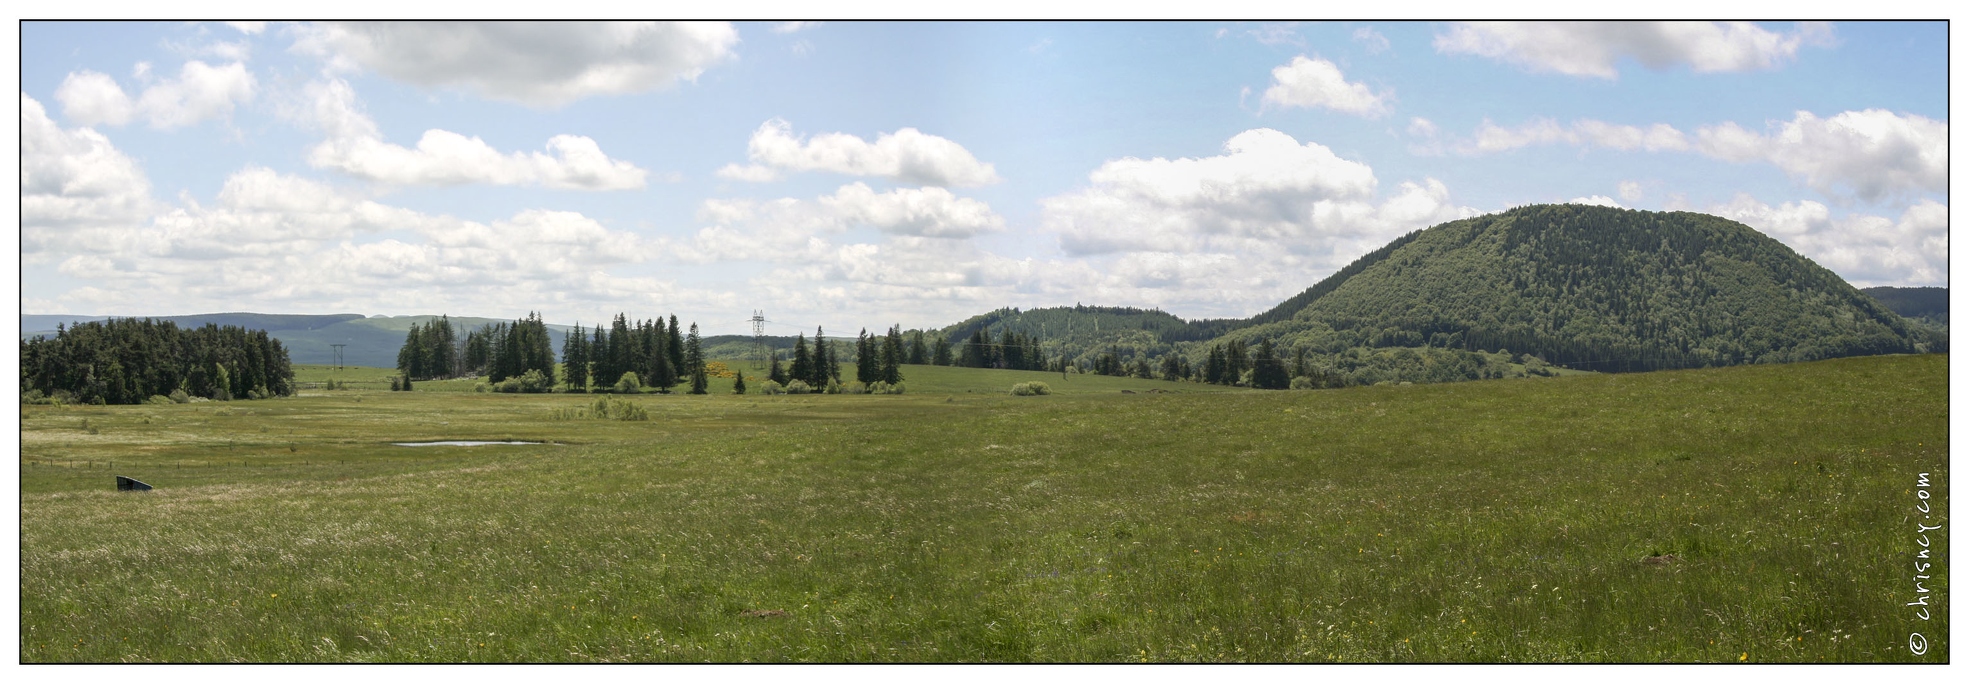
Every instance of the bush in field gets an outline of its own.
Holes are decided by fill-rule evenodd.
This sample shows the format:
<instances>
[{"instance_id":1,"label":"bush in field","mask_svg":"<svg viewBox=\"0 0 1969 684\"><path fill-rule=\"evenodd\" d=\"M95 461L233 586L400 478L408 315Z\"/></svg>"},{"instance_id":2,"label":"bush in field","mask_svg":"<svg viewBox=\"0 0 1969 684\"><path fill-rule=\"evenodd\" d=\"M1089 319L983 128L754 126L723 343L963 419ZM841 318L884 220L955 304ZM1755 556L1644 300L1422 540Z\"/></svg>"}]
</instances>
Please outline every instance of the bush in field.
<instances>
[{"instance_id":1,"label":"bush in field","mask_svg":"<svg viewBox=\"0 0 1969 684\"><path fill-rule=\"evenodd\" d=\"M904 385L900 383L891 384L883 381L877 381L866 386L866 393L871 394L895 394L899 395L904 393Z\"/></svg>"},{"instance_id":2,"label":"bush in field","mask_svg":"<svg viewBox=\"0 0 1969 684\"><path fill-rule=\"evenodd\" d=\"M870 393L870 386L861 382L855 382L846 386L845 393L850 394L866 394Z\"/></svg>"},{"instance_id":3,"label":"bush in field","mask_svg":"<svg viewBox=\"0 0 1969 684\"><path fill-rule=\"evenodd\" d=\"M495 384L496 391L503 393L519 393L521 389L521 384L519 378L512 377Z\"/></svg>"},{"instance_id":4,"label":"bush in field","mask_svg":"<svg viewBox=\"0 0 1969 684\"><path fill-rule=\"evenodd\" d=\"M519 384L519 391L523 393L546 393L551 390L553 383L546 375L537 369L529 369L518 378Z\"/></svg>"},{"instance_id":5,"label":"bush in field","mask_svg":"<svg viewBox=\"0 0 1969 684\"><path fill-rule=\"evenodd\" d=\"M170 405L175 403L168 396L162 395L153 395L145 400L144 404L161 405Z\"/></svg>"},{"instance_id":6,"label":"bush in field","mask_svg":"<svg viewBox=\"0 0 1969 684\"><path fill-rule=\"evenodd\" d=\"M1034 381L1035 382L1024 382L1015 384L1012 388L1011 393L1016 396L1025 396L1046 395L1050 394L1050 388L1046 383Z\"/></svg>"},{"instance_id":7,"label":"bush in field","mask_svg":"<svg viewBox=\"0 0 1969 684\"><path fill-rule=\"evenodd\" d=\"M795 379L789 382L785 389L788 394L792 394L799 395L812 393L814 389L804 381Z\"/></svg>"},{"instance_id":8,"label":"bush in field","mask_svg":"<svg viewBox=\"0 0 1969 684\"><path fill-rule=\"evenodd\" d=\"M842 394L845 388L836 380L829 380L825 388L825 394Z\"/></svg>"},{"instance_id":9,"label":"bush in field","mask_svg":"<svg viewBox=\"0 0 1969 684\"><path fill-rule=\"evenodd\" d=\"M761 393L768 395L775 395L784 394L787 392L786 388L774 380L768 379L761 386Z\"/></svg>"},{"instance_id":10,"label":"bush in field","mask_svg":"<svg viewBox=\"0 0 1969 684\"><path fill-rule=\"evenodd\" d=\"M474 391L480 393L486 393L491 389L488 383L481 381L474 384Z\"/></svg>"},{"instance_id":11,"label":"bush in field","mask_svg":"<svg viewBox=\"0 0 1969 684\"><path fill-rule=\"evenodd\" d=\"M590 409L596 418L626 421L649 421L649 415L646 409L634 403L613 397L605 396L597 399Z\"/></svg>"},{"instance_id":12,"label":"bush in field","mask_svg":"<svg viewBox=\"0 0 1969 684\"><path fill-rule=\"evenodd\" d=\"M635 394L642 391L642 385L637 375L633 372L625 372L615 384L613 388L614 392L620 394Z\"/></svg>"},{"instance_id":13,"label":"bush in field","mask_svg":"<svg viewBox=\"0 0 1969 684\"><path fill-rule=\"evenodd\" d=\"M1290 389L1299 390L1304 390L1317 389L1319 385L1308 376L1301 376L1293 378L1290 382Z\"/></svg>"}]
</instances>

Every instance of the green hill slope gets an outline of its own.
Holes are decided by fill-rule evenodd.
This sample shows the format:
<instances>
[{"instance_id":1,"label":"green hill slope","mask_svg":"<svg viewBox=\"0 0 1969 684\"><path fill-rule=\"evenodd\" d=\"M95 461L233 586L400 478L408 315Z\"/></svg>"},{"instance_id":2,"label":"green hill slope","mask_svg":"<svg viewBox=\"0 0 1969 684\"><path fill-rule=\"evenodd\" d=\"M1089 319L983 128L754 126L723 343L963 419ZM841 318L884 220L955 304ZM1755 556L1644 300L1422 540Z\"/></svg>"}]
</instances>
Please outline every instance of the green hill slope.
<instances>
[{"instance_id":1,"label":"green hill slope","mask_svg":"<svg viewBox=\"0 0 1969 684\"><path fill-rule=\"evenodd\" d=\"M1411 234L1357 261L1288 303L1303 304L1294 312L1276 308L1218 340L1271 338L1283 346L1334 355L1363 348L1399 347L1534 354L1549 362L1594 371L1627 371L1808 360L1858 355L1936 351L1945 344L1783 244L1744 225L1714 216L1685 212L1651 212L1573 205L1536 205L1444 224Z\"/></svg>"}]
</instances>

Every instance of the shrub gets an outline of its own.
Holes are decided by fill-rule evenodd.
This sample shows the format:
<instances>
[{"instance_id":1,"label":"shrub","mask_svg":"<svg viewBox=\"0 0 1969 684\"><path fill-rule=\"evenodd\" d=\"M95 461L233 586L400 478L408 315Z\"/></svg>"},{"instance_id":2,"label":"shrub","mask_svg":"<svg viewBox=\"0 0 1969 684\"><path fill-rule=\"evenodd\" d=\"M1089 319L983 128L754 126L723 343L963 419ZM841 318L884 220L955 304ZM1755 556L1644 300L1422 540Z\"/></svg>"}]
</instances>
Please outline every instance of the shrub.
<instances>
[{"instance_id":1,"label":"shrub","mask_svg":"<svg viewBox=\"0 0 1969 684\"><path fill-rule=\"evenodd\" d=\"M893 385L882 381L877 381L867 386L866 393L873 394L904 394L904 387L902 383L897 383Z\"/></svg>"},{"instance_id":2,"label":"shrub","mask_svg":"<svg viewBox=\"0 0 1969 684\"><path fill-rule=\"evenodd\" d=\"M1317 385L1309 376L1301 376L1293 378L1290 382L1290 389L1299 390L1303 390L1318 389Z\"/></svg>"},{"instance_id":3,"label":"shrub","mask_svg":"<svg viewBox=\"0 0 1969 684\"><path fill-rule=\"evenodd\" d=\"M768 379L761 386L761 392L767 395L777 395L786 393L786 388L775 381Z\"/></svg>"},{"instance_id":4,"label":"shrub","mask_svg":"<svg viewBox=\"0 0 1969 684\"><path fill-rule=\"evenodd\" d=\"M825 394L841 394L844 390L843 386L836 380L830 380L827 384L825 390Z\"/></svg>"},{"instance_id":5,"label":"shrub","mask_svg":"<svg viewBox=\"0 0 1969 684\"><path fill-rule=\"evenodd\" d=\"M637 375L633 372L625 372L614 386L613 391L620 394L635 394L642 392L642 385Z\"/></svg>"},{"instance_id":6,"label":"shrub","mask_svg":"<svg viewBox=\"0 0 1969 684\"><path fill-rule=\"evenodd\" d=\"M582 419L587 417L587 411L580 408L565 407L554 409L550 414L550 419L560 421Z\"/></svg>"},{"instance_id":7,"label":"shrub","mask_svg":"<svg viewBox=\"0 0 1969 684\"><path fill-rule=\"evenodd\" d=\"M597 399L592 406L591 410L596 418L626 421L649 421L649 415L646 409L632 402L614 397L604 396Z\"/></svg>"},{"instance_id":8,"label":"shrub","mask_svg":"<svg viewBox=\"0 0 1969 684\"><path fill-rule=\"evenodd\" d=\"M26 404L46 404L50 403L49 399L38 389L29 389L21 393L21 403Z\"/></svg>"},{"instance_id":9,"label":"shrub","mask_svg":"<svg viewBox=\"0 0 1969 684\"><path fill-rule=\"evenodd\" d=\"M390 381L390 391L402 391L402 380L400 376L391 376Z\"/></svg>"},{"instance_id":10,"label":"shrub","mask_svg":"<svg viewBox=\"0 0 1969 684\"><path fill-rule=\"evenodd\" d=\"M521 384L519 378L508 378L496 384L497 391L504 393L518 393L521 389Z\"/></svg>"},{"instance_id":11,"label":"shrub","mask_svg":"<svg viewBox=\"0 0 1969 684\"><path fill-rule=\"evenodd\" d=\"M871 392L871 387L860 382L854 382L845 388L846 394L867 394Z\"/></svg>"},{"instance_id":12,"label":"shrub","mask_svg":"<svg viewBox=\"0 0 1969 684\"><path fill-rule=\"evenodd\" d=\"M798 395L812 393L812 388L805 381L795 379L789 382L785 388L787 393Z\"/></svg>"},{"instance_id":13,"label":"shrub","mask_svg":"<svg viewBox=\"0 0 1969 684\"><path fill-rule=\"evenodd\" d=\"M488 392L490 388L487 382L481 381L474 384L474 391L480 393L484 393Z\"/></svg>"},{"instance_id":14,"label":"shrub","mask_svg":"<svg viewBox=\"0 0 1969 684\"><path fill-rule=\"evenodd\" d=\"M168 405L176 403L169 397L164 395L152 395L145 400L144 404L163 405Z\"/></svg>"},{"instance_id":15,"label":"shrub","mask_svg":"<svg viewBox=\"0 0 1969 684\"><path fill-rule=\"evenodd\" d=\"M525 393L545 393L551 391L551 384L539 369L529 369L519 377L519 391Z\"/></svg>"},{"instance_id":16,"label":"shrub","mask_svg":"<svg viewBox=\"0 0 1969 684\"><path fill-rule=\"evenodd\" d=\"M1035 382L1024 382L1015 384L1012 388L1011 393L1016 396L1025 396L1046 395L1050 394L1050 388L1046 383L1034 381Z\"/></svg>"}]
</instances>

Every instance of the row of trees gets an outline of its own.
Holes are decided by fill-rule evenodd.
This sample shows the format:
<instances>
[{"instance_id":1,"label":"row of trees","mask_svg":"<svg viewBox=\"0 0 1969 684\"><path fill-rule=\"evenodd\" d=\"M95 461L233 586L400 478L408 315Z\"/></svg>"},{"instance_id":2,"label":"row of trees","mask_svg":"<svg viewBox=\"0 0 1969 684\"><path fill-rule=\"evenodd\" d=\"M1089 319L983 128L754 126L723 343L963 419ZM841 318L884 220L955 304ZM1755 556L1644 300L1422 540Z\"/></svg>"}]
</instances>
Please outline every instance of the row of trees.
<instances>
[{"instance_id":1,"label":"row of trees","mask_svg":"<svg viewBox=\"0 0 1969 684\"><path fill-rule=\"evenodd\" d=\"M886 334L879 338L869 335L864 328L859 335L857 342L857 380L865 384L884 382L894 386L902 381L901 365L908 360L902 333L899 326L892 326ZM919 343L913 347L919 352L921 348Z\"/></svg>"},{"instance_id":2,"label":"row of trees","mask_svg":"<svg viewBox=\"0 0 1969 684\"><path fill-rule=\"evenodd\" d=\"M40 337L21 341L21 379L23 391L80 403L135 404L159 395L181 400L194 396L222 400L292 395L295 386L288 351L264 331L210 324L194 329L180 329L174 322L145 319L114 319L59 327L54 338Z\"/></svg>"},{"instance_id":3,"label":"row of trees","mask_svg":"<svg viewBox=\"0 0 1969 684\"><path fill-rule=\"evenodd\" d=\"M422 325L412 324L397 358L397 370L404 380L433 380L484 374L494 383L537 370L551 386L555 377L555 360L549 330L536 311L524 318L508 323L488 324L467 333L463 341L458 340L456 330L446 315Z\"/></svg>"},{"instance_id":4,"label":"row of trees","mask_svg":"<svg viewBox=\"0 0 1969 684\"><path fill-rule=\"evenodd\" d=\"M796 336L789 369L781 365L778 354L774 353L768 377L774 382L784 386L796 380L816 388L825 387L830 381L838 382L840 377L838 362L834 351L825 339L823 328L817 327L813 347L810 351L803 334Z\"/></svg>"},{"instance_id":5,"label":"row of trees","mask_svg":"<svg viewBox=\"0 0 1969 684\"><path fill-rule=\"evenodd\" d=\"M567 370L567 383L574 392L608 389L621 384L625 376L633 374L637 385L666 393L682 380L691 378L693 374L687 358L688 347L675 316L671 314L667 326L663 317L632 323L620 312L607 329L597 325L590 335L577 325L566 341L563 352Z\"/></svg>"}]
</instances>

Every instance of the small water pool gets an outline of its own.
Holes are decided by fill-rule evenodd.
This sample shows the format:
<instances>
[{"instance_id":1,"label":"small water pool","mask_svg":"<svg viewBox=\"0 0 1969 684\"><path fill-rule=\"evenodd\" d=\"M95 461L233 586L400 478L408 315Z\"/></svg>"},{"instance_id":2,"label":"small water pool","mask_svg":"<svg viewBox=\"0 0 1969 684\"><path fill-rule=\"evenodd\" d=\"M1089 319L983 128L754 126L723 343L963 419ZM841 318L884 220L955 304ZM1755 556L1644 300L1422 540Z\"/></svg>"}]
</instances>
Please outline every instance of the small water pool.
<instances>
[{"instance_id":1,"label":"small water pool","mask_svg":"<svg viewBox=\"0 0 1969 684\"><path fill-rule=\"evenodd\" d=\"M463 447L493 445L533 445L542 444L542 442L514 441L477 441L456 440L452 441L410 442L393 443L392 445L408 447L439 446L459 446Z\"/></svg>"}]
</instances>

